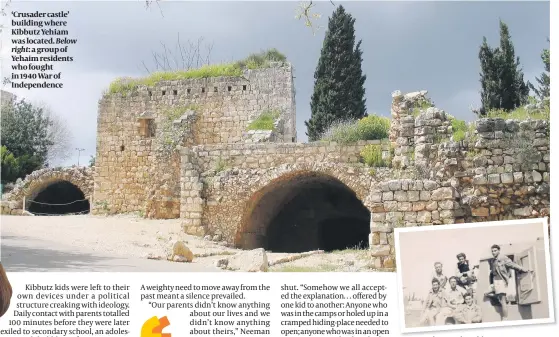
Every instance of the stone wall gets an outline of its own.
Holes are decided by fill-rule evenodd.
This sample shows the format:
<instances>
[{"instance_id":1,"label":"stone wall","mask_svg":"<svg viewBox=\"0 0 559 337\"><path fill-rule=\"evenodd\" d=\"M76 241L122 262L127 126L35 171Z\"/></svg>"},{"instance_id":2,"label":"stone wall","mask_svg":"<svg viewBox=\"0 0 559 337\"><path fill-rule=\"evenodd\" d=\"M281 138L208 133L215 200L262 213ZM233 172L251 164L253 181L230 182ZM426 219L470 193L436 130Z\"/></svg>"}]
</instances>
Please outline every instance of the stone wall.
<instances>
[{"instance_id":1,"label":"stone wall","mask_svg":"<svg viewBox=\"0 0 559 337\"><path fill-rule=\"evenodd\" d=\"M539 120L520 121L497 119L479 119L457 140L452 125L455 118L430 104L425 91L403 95L397 92L393 96L390 142L373 141L347 145L330 143L290 144L220 144L195 146L183 153L183 168L195 176L197 204L194 216L182 211L180 217L186 217L185 230L190 233L202 234L240 246L257 246L265 228L247 229L251 214L259 212L262 207L276 213L274 202L262 203L266 196L274 194L274 200L279 201L290 193L285 186L295 186L309 176L317 177L327 184L334 180L348 187L371 213L369 242L374 265L379 268L394 268L394 228L549 216L549 122ZM385 154L393 152L390 168L370 168L363 164L360 154L364 147L373 144L381 145ZM258 219L263 221L271 215L261 214Z\"/></svg>"},{"instance_id":2,"label":"stone wall","mask_svg":"<svg viewBox=\"0 0 559 337\"><path fill-rule=\"evenodd\" d=\"M12 93L2 90L0 90L0 105L9 104L10 104L17 99L15 95Z\"/></svg>"},{"instance_id":3,"label":"stone wall","mask_svg":"<svg viewBox=\"0 0 559 337\"><path fill-rule=\"evenodd\" d=\"M364 201L370 188L373 177L370 170L361 163L360 152L368 145L379 145L388 153L390 149L388 142L374 141L362 141L356 144L348 145L320 142L307 144L299 143L237 144L203 145L182 149L183 194L193 198L181 198L181 218L185 218L185 230L189 233L204 233L222 238L232 244L250 199L259 190L265 187L275 179L303 172L320 172L344 182ZM384 176L389 176L389 170L380 170L374 176L379 179ZM193 208L198 210L194 213L190 212ZM202 212L198 211L201 206Z\"/></svg>"},{"instance_id":4,"label":"stone wall","mask_svg":"<svg viewBox=\"0 0 559 337\"><path fill-rule=\"evenodd\" d=\"M286 236L291 229L293 248L324 244L316 237L323 220L344 218L344 225L358 226L364 221L372 262L377 268L394 269L394 228L549 216L550 147L549 142L549 121L537 120L520 121L488 118L478 120L459 135L452 127L460 125L454 117L435 107L424 91L406 94L394 91L391 109L392 118L388 141L362 141L352 144L338 144L330 142L296 143L293 78L291 66L278 64L271 68L246 72L243 78L219 78L159 83L152 87L139 87L126 93L106 94L99 103L96 171L86 168L43 170L34 172L16 186L2 205L3 213L21 213L23 197L32 198L47 185L64 179L79 187L87 197L94 193L93 213L115 213L138 212L148 218L182 218L185 232L201 236L209 235L214 239L243 248L260 248L270 235ZM247 130L251 121L271 109L282 111L274 122L275 130ZM361 155L364 148L380 150L386 167L368 167ZM292 207L302 192L307 209L295 207L296 216L289 220L282 212L283 207ZM295 229L282 227L283 222L307 225ZM336 227L334 237L347 235L349 230ZM272 224L281 225L268 234ZM314 194L304 194L311 190L319 191Z\"/></svg>"},{"instance_id":5,"label":"stone wall","mask_svg":"<svg viewBox=\"0 0 559 337\"><path fill-rule=\"evenodd\" d=\"M405 179L384 181L372 186L365 204L371 210L371 227L370 244L374 265L378 268L391 268L395 267L394 258L394 242L393 229L397 227L423 226L430 225L451 224L455 222L455 211L460 207L456 201L458 195L456 189L450 186L445 186L433 180Z\"/></svg>"},{"instance_id":6,"label":"stone wall","mask_svg":"<svg viewBox=\"0 0 559 337\"><path fill-rule=\"evenodd\" d=\"M90 199L93 193L94 178L93 169L88 167L83 167L71 166L73 167L55 168L47 168L35 171L28 175L22 180L18 180L13 189L8 193L2 196L2 200L5 201L2 214L9 214L16 210L20 210L16 213L19 214L24 207L23 203L24 197L26 200L25 210L31 200L46 188L51 185L58 182L65 181L71 183L83 192L85 199Z\"/></svg>"},{"instance_id":7,"label":"stone wall","mask_svg":"<svg viewBox=\"0 0 559 337\"><path fill-rule=\"evenodd\" d=\"M392 166L407 171L415 178L429 179L423 181L423 190L419 192L419 205L415 191L412 198L416 203L401 203L410 200L410 190L415 190L419 180L407 183L408 192L404 192L406 183L390 182L381 184L381 191L372 192L371 197L375 202L369 203L372 213L372 253L375 264L380 267L391 267L393 263L393 227L402 226L431 225L517 219L549 216L550 145L549 140L550 124L544 120L530 120L520 121L497 118L483 118L470 125L463 139L454 139L452 124L454 117L437 108L418 104L428 102L425 91L403 95L397 90L393 95L390 139L395 151ZM395 218L394 213L399 208L404 210L417 209L417 214L401 212Z\"/></svg>"},{"instance_id":8,"label":"stone wall","mask_svg":"<svg viewBox=\"0 0 559 337\"><path fill-rule=\"evenodd\" d=\"M439 159L461 169L445 170L449 172L454 171L454 178L458 180L461 198L460 202L463 212L460 216L467 222L502 220L520 218L549 216L549 191L550 171L549 122L540 120L520 121L497 119L484 119L476 122L474 137L448 149L443 148Z\"/></svg>"},{"instance_id":9,"label":"stone wall","mask_svg":"<svg viewBox=\"0 0 559 337\"><path fill-rule=\"evenodd\" d=\"M241 144L223 144L194 146L192 150L196 157L197 163L203 172L214 170L221 165L225 168L249 168L260 169L280 166L286 164L322 162L339 163L360 163L361 159L360 154L364 147L368 145L382 145L385 151L389 152L389 145L387 141L374 140L370 141L360 141L354 144L338 144L334 142L293 143Z\"/></svg>"},{"instance_id":10,"label":"stone wall","mask_svg":"<svg viewBox=\"0 0 559 337\"><path fill-rule=\"evenodd\" d=\"M274 137L264 141L287 142L296 142L293 77L291 64L275 63L269 68L245 71L242 77L223 77L159 82L153 86L141 86L123 93L106 94L99 102L97 149L95 180L95 196L94 213L116 213L137 212L151 218L176 218L180 216L181 182L180 154L176 151L178 147L205 144L237 143L246 141L249 124L261 114L270 110L279 111Z\"/></svg>"}]
</instances>

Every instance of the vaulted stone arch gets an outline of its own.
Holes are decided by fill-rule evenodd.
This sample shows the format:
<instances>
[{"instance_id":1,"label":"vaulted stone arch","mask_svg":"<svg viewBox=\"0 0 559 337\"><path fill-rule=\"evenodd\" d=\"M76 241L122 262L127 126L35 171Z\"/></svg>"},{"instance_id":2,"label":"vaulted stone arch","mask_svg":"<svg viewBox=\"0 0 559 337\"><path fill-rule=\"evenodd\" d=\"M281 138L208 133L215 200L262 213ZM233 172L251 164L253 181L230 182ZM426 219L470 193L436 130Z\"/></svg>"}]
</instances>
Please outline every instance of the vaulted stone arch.
<instances>
[{"instance_id":1,"label":"vaulted stone arch","mask_svg":"<svg viewBox=\"0 0 559 337\"><path fill-rule=\"evenodd\" d=\"M249 187L249 198L244 204L241 220L235 236L235 245L240 248L248 249L262 247L272 251L295 252L317 249L331 250L349 248L357 246L363 248L368 246L368 238L370 231L370 212L364 204L371 184L371 178L353 166L348 165L317 163L304 163L306 164L283 165L254 178Z\"/></svg>"},{"instance_id":2,"label":"vaulted stone arch","mask_svg":"<svg viewBox=\"0 0 559 337\"><path fill-rule=\"evenodd\" d=\"M81 211L74 212L84 212L89 209L89 200L93 192L93 169L86 167L66 167L64 168L48 168L35 171L25 177L25 179L17 183L13 190L6 196L6 200L16 202L18 208L23 207L28 210L39 205L45 209L50 204L51 211L35 212L38 213L59 214L72 213L73 207L78 207ZM66 207L61 204L75 205ZM22 204L25 197L25 205Z\"/></svg>"}]
</instances>

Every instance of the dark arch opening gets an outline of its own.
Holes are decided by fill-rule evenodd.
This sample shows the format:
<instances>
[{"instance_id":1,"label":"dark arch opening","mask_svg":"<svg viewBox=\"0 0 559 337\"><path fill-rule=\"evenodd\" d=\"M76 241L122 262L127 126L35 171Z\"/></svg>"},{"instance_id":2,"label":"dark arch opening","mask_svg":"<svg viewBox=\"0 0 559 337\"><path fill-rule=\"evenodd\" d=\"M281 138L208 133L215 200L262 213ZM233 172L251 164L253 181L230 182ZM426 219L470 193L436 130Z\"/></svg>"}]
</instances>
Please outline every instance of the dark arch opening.
<instances>
[{"instance_id":1,"label":"dark arch opening","mask_svg":"<svg viewBox=\"0 0 559 337\"><path fill-rule=\"evenodd\" d=\"M266 187L256 193L249 202L243 218L242 226L236 237L236 246L245 249L263 248L269 251L293 253L320 249L326 251L341 250L349 248L368 248L370 228L370 212L357 197L354 191L338 180L330 176L314 172L297 172L276 179Z\"/></svg>"},{"instance_id":2,"label":"dark arch opening","mask_svg":"<svg viewBox=\"0 0 559 337\"><path fill-rule=\"evenodd\" d=\"M67 181L59 181L51 184L38 193L37 193L35 197L28 201L28 211L37 215L53 215L74 214L78 213L82 214L89 213L90 207L89 200L86 200L84 193L75 185Z\"/></svg>"}]
</instances>

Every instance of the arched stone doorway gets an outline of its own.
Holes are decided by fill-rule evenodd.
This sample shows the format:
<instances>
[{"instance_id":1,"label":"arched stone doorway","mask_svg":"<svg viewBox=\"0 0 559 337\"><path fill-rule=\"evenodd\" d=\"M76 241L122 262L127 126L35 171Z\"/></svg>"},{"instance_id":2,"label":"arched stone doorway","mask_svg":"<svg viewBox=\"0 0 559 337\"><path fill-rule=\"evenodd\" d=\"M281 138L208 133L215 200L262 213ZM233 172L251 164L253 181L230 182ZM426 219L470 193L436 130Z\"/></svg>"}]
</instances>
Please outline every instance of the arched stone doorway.
<instances>
[{"instance_id":1,"label":"arched stone doorway","mask_svg":"<svg viewBox=\"0 0 559 337\"><path fill-rule=\"evenodd\" d=\"M90 207L90 201L93 191L93 169L88 167L77 167L54 168L47 168L35 171L28 175L23 180L16 184L13 190L6 196L6 200L17 202L19 208L23 208L28 211L37 215L50 215L73 214L78 213L82 214L89 213Z\"/></svg>"},{"instance_id":2,"label":"arched stone doorway","mask_svg":"<svg viewBox=\"0 0 559 337\"><path fill-rule=\"evenodd\" d=\"M69 181L61 180L50 182L41 188L36 190L29 198L26 202L28 211L33 214L38 215L52 215L75 214L87 214L90 210L90 202L81 189Z\"/></svg>"},{"instance_id":3,"label":"arched stone doorway","mask_svg":"<svg viewBox=\"0 0 559 337\"><path fill-rule=\"evenodd\" d=\"M235 244L238 248L247 249L262 248L275 252L300 252L320 249L328 251L350 248L367 248L370 229L370 212L351 188L338 179L326 173L311 171L295 171L276 178L252 195L246 206L241 223L235 239Z\"/></svg>"}]
</instances>

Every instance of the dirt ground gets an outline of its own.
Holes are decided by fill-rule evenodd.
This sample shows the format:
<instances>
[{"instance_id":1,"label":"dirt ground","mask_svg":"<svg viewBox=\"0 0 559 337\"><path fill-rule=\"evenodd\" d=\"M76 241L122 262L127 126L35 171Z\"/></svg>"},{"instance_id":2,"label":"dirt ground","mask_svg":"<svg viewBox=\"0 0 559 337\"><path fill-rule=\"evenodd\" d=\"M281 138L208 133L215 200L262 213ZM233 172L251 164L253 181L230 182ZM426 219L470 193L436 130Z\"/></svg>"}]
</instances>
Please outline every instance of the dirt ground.
<instances>
[{"instance_id":1,"label":"dirt ground","mask_svg":"<svg viewBox=\"0 0 559 337\"><path fill-rule=\"evenodd\" d=\"M161 264L157 267L174 270L182 264L185 271L189 271L195 265L199 271L218 270L215 266L216 260L241 251L201 238L188 235L181 231L180 220L149 220L132 216L102 216L80 215L72 216L0 216L0 228L3 240L10 243L11 247L7 254L24 255L34 246L40 245L42 250L70 250L74 253L96 255L121 259L151 259L158 257L162 260L150 262ZM367 251L348 249L329 253L316 253L303 257L299 254L273 253L267 252L271 272L293 272L372 271ZM176 240L184 240L195 256L193 263L170 262L165 260ZM17 256L23 260L20 264L25 265L26 256ZM10 256L3 256L3 260L10 260ZM7 248L3 247L2 254L6 254Z\"/></svg>"}]
</instances>

